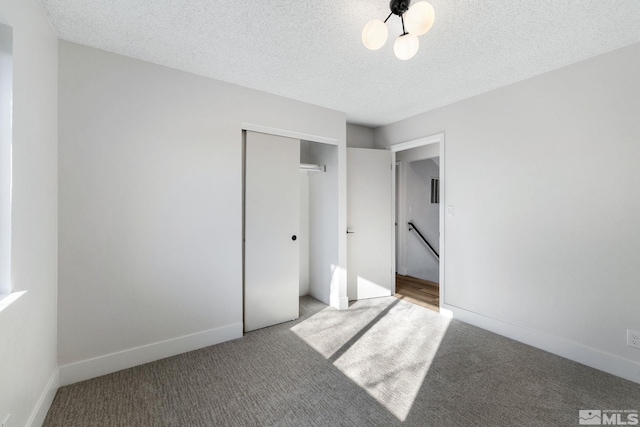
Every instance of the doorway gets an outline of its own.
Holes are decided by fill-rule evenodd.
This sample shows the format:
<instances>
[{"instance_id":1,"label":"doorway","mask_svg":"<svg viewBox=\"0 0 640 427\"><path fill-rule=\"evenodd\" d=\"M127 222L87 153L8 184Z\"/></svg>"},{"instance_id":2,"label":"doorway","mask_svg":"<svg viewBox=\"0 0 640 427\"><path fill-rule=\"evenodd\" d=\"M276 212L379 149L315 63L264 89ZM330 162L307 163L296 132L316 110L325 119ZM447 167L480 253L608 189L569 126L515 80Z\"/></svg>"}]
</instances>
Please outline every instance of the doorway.
<instances>
[{"instance_id":1,"label":"doorway","mask_svg":"<svg viewBox=\"0 0 640 427\"><path fill-rule=\"evenodd\" d=\"M395 237L393 255L396 277L394 293L396 296L438 311L443 307L445 278L444 248L445 200L444 196L445 170L445 156L444 133L390 146L396 170L394 174L394 191L392 203L395 208L392 233Z\"/></svg>"}]
</instances>

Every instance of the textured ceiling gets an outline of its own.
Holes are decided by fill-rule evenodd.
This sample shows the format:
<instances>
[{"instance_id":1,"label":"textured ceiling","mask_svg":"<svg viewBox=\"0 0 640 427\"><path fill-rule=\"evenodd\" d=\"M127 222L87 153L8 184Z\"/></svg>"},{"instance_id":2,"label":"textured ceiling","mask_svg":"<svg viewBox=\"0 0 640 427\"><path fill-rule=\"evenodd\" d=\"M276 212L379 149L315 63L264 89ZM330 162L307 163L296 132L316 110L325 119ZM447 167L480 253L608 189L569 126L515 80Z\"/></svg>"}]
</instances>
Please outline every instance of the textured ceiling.
<instances>
[{"instance_id":1,"label":"textured ceiling","mask_svg":"<svg viewBox=\"0 0 640 427\"><path fill-rule=\"evenodd\" d=\"M299 1L285 0L40 0L58 36L62 39L346 112L349 122L373 127L387 124L618 48L640 41L640 0L430 0L436 11L436 21L431 31L420 37L420 50L412 60L400 62L393 54L393 41L400 32L400 20L394 16L389 20L390 34L386 45L378 51L368 51L360 41L361 28L369 19L384 19L389 13L388 0L352 0L345 2L330 0Z\"/></svg>"}]
</instances>

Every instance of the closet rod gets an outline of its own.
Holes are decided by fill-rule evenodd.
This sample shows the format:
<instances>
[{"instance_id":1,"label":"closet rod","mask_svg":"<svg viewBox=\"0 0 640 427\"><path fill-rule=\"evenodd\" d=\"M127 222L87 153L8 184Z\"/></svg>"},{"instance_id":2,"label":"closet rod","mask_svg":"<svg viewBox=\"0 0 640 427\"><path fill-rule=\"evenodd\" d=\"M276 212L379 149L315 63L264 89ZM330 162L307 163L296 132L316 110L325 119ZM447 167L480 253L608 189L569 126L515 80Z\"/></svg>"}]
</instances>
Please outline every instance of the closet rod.
<instances>
[{"instance_id":1,"label":"closet rod","mask_svg":"<svg viewBox=\"0 0 640 427\"><path fill-rule=\"evenodd\" d=\"M301 163L300 166L300 171L317 172L326 172L326 166L324 165Z\"/></svg>"}]
</instances>

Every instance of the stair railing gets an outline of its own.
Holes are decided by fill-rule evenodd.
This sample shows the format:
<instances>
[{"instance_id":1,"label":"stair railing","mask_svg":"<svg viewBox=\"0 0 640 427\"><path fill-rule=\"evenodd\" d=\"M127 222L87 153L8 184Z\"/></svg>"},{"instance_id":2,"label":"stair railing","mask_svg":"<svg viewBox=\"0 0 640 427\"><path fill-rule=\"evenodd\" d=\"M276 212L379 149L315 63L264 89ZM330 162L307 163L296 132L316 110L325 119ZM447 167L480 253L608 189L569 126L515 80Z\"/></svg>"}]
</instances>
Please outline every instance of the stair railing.
<instances>
[{"instance_id":1,"label":"stair railing","mask_svg":"<svg viewBox=\"0 0 640 427\"><path fill-rule=\"evenodd\" d=\"M427 240L424 236L415 225L412 221L408 222L409 227L409 231L415 231L421 239L429 248L434 256L439 260L439 254Z\"/></svg>"}]
</instances>

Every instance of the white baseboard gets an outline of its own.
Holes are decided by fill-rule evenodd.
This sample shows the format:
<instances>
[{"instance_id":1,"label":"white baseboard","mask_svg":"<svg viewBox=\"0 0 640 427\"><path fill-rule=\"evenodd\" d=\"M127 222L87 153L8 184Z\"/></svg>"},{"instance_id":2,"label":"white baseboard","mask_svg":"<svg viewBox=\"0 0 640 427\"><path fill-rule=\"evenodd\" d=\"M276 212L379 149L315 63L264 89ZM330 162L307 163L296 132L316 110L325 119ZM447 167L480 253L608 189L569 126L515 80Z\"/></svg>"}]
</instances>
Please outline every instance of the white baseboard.
<instances>
[{"instance_id":1,"label":"white baseboard","mask_svg":"<svg viewBox=\"0 0 640 427\"><path fill-rule=\"evenodd\" d=\"M68 364L59 367L60 373L60 385L63 386L119 371L165 358L243 337L243 323L236 323L230 325L142 346Z\"/></svg>"},{"instance_id":2,"label":"white baseboard","mask_svg":"<svg viewBox=\"0 0 640 427\"><path fill-rule=\"evenodd\" d=\"M26 426L31 427L38 427L42 426L53 401L60 384L59 377L59 370L57 367L52 374L33 411L27 422Z\"/></svg>"},{"instance_id":3,"label":"white baseboard","mask_svg":"<svg viewBox=\"0 0 640 427\"><path fill-rule=\"evenodd\" d=\"M444 317L450 319L454 317L453 314L453 312L449 309L442 307L440 307L440 309L439 314Z\"/></svg>"},{"instance_id":4,"label":"white baseboard","mask_svg":"<svg viewBox=\"0 0 640 427\"><path fill-rule=\"evenodd\" d=\"M349 305L349 302L348 297L344 296L344 297L331 298L331 302L330 306L331 306L339 310L341 310L348 309Z\"/></svg>"},{"instance_id":5,"label":"white baseboard","mask_svg":"<svg viewBox=\"0 0 640 427\"><path fill-rule=\"evenodd\" d=\"M640 364L630 360L562 338L508 323L453 306L445 304L445 309L450 311L454 318L464 322L515 340L549 352L588 366L611 374L640 384Z\"/></svg>"}]
</instances>

